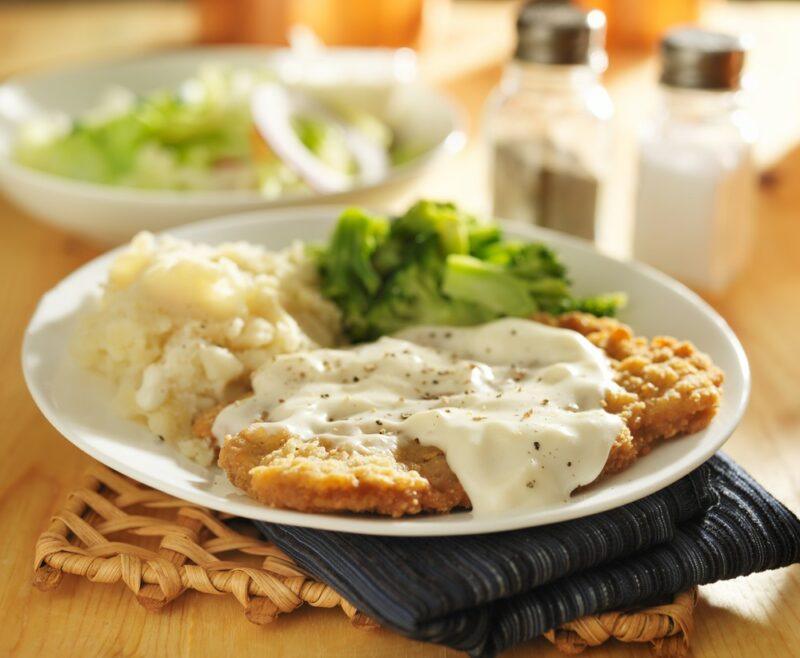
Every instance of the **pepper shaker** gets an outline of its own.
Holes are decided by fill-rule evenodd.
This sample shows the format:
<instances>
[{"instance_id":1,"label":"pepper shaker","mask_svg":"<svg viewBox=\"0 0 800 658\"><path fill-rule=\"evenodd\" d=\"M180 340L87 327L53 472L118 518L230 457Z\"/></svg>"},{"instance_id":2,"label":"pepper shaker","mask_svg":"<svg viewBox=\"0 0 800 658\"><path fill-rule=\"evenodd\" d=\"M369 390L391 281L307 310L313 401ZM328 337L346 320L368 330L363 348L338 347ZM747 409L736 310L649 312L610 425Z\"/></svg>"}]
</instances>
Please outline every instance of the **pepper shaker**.
<instances>
[{"instance_id":1,"label":"pepper shaker","mask_svg":"<svg viewBox=\"0 0 800 658\"><path fill-rule=\"evenodd\" d=\"M517 22L518 43L514 57L505 70L500 84L487 101L485 129L489 145L494 214L499 218L521 220L573 234L588 239L593 239L609 160L610 126L614 106L599 79L607 60L604 49L605 17L600 10L586 11L566 4L532 3L523 8Z\"/></svg>"}]
</instances>

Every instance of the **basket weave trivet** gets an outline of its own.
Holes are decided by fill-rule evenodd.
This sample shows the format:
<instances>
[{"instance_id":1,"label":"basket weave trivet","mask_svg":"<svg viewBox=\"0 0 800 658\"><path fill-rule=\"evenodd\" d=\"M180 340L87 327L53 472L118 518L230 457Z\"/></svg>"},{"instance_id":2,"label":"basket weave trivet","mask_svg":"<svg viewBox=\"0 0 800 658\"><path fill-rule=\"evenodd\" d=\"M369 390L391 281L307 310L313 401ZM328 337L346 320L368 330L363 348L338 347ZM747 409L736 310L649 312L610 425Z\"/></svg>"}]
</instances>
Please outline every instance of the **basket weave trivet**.
<instances>
[{"instance_id":1,"label":"basket weave trivet","mask_svg":"<svg viewBox=\"0 0 800 658\"><path fill-rule=\"evenodd\" d=\"M208 594L231 594L243 605L246 618L262 625L307 603L317 607L339 607L356 626L369 627L376 625L327 586L308 577L283 551L255 536L236 531L228 522L231 518L149 488L96 464L85 474L81 487L70 493L64 507L55 514L48 529L39 538L36 545L34 584L43 591L57 587L65 573L86 577L93 582L108 583L124 582L147 610L159 610L189 589ZM678 595L672 603L633 612L611 612L574 621L544 635L561 651L574 654L613 638L626 642L649 642L658 656L679 656L686 653L692 627L696 590Z\"/></svg>"}]
</instances>

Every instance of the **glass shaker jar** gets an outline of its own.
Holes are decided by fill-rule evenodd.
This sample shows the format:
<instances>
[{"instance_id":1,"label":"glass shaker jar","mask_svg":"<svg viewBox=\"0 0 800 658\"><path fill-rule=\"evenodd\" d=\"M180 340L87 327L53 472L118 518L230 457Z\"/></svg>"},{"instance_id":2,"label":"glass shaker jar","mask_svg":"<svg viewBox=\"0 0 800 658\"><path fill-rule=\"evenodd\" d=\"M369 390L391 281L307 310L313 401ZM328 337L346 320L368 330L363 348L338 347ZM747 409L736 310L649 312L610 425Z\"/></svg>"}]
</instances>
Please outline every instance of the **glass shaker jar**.
<instances>
[{"instance_id":1,"label":"glass shaker jar","mask_svg":"<svg viewBox=\"0 0 800 658\"><path fill-rule=\"evenodd\" d=\"M742 106L741 81L746 49L746 42L739 37L696 29L685 28L669 32L662 42L661 102L658 111L644 127L640 136L633 255L695 288L711 292L721 292L747 263L752 241L756 177L752 149L756 137L754 125Z\"/></svg>"},{"instance_id":2,"label":"glass shaker jar","mask_svg":"<svg viewBox=\"0 0 800 658\"><path fill-rule=\"evenodd\" d=\"M603 183L609 163L610 129L613 105L599 78L608 61L604 50L605 16L600 10L586 11L570 5L530 3L522 9L517 22L518 45L513 59L505 70L500 84L487 101L485 127L489 145L494 214L501 218L526 221L594 240Z\"/></svg>"}]
</instances>

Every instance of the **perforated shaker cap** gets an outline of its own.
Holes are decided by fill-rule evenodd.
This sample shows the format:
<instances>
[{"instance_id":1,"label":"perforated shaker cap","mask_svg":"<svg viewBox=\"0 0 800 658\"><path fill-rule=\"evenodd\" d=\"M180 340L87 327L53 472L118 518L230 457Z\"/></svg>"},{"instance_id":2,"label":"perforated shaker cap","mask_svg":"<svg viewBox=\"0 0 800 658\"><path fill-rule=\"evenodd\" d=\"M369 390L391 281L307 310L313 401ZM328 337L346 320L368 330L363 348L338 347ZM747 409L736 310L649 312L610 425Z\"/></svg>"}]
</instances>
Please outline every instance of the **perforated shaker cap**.
<instances>
[{"instance_id":1,"label":"perforated shaker cap","mask_svg":"<svg viewBox=\"0 0 800 658\"><path fill-rule=\"evenodd\" d=\"M695 89L722 90L732 90L740 87L746 52L749 44L745 37L704 30L696 28L677 28L667 33L661 43L662 69L660 80L662 84L672 87Z\"/></svg>"},{"instance_id":2,"label":"perforated shaker cap","mask_svg":"<svg viewBox=\"0 0 800 658\"><path fill-rule=\"evenodd\" d=\"M540 1L526 4L518 15L517 26L517 35L518 39L515 58L522 61L543 64L564 65L587 64L600 68L605 68L605 57L604 44L606 24L605 14L600 10L585 11L563 2L544 2Z\"/></svg>"}]
</instances>

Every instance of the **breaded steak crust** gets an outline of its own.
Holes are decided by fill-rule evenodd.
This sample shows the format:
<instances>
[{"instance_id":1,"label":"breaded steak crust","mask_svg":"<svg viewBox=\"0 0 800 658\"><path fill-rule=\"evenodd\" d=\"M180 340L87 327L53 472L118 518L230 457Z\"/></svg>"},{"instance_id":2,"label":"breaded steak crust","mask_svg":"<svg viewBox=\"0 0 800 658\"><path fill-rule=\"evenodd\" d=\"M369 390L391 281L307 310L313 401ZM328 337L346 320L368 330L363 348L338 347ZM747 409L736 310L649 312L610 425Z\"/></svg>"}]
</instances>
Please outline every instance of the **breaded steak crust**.
<instances>
[{"instance_id":1,"label":"breaded steak crust","mask_svg":"<svg viewBox=\"0 0 800 658\"><path fill-rule=\"evenodd\" d=\"M470 507L470 500L440 450L414 441L404 444L394 453L359 454L261 427L254 426L226 439L219 453L219 463L233 484L266 505L312 512L352 511L397 516L427 512L441 512ZM689 342L669 337L644 338L634 336L630 328L616 320L572 312L558 317L538 316L535 320L581 333L608 356L621 390L608 392L605 402L606 410L620 416L626 425L613 445L601 477L620 471L651 450L656 442L691 433L706 427L715 414L720 401L723 373ZM200 415L195 423L195 434L211 439L211 427L219 407Z\"/></svg>"}]
</instances>

